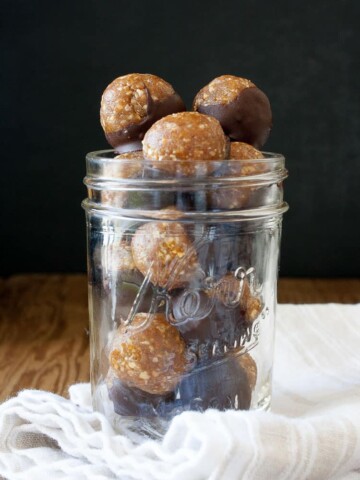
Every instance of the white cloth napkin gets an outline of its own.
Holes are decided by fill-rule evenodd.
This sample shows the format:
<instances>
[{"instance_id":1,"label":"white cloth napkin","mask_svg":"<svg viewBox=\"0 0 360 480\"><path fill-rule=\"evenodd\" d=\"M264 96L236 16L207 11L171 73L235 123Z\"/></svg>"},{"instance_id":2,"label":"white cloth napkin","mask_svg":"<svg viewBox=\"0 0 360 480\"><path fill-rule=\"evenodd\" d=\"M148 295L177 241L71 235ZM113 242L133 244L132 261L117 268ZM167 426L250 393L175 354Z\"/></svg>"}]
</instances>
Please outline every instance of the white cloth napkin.
<instances>
[{"instance_id":1,"label":"white cloth napkin","mask_svg":"<svg viewBox=\"0 0 360 480\"><path fill-rule=\"evenodd\" d=\"M274 387L272 412L219 412L211 410L204 413L186 412L174 419L162 442L149 440L136 446L124 436L116 434L103 415L92 412L89 384L80 384L70 387L70 400L44 391L26 390L0 406L0 476L10 480L74 479L168 480L225 480L302 479L306 480L343 479L349 480L360 479L360 305L279 305L275 353Z\"/></svg>"}]
</instances>

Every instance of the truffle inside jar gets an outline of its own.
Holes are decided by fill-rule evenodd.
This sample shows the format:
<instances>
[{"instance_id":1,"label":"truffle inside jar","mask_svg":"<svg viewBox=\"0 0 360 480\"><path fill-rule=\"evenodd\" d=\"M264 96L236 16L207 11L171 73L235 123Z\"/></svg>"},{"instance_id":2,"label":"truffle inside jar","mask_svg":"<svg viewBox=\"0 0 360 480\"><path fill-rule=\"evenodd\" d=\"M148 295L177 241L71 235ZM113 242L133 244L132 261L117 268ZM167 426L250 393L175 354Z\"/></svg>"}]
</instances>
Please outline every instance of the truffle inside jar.
<instances>
[{"instance_id":1,"label":"truffle inside jar","mask_svg":"<svg viewBox=\"0 0 360 480\"><path fill-rule=\"evenodd\" d=\"M209 194L209 201L212 208L217 209L227 209L232 210L246 208L251 204L253 195L258 189L251 184L252 183L240 178L261 174L266 172L268 168L263 153L251 145L243 142L231 142L230 147L230 159L224 163L216 174L221 177L238 177L239 181L237 185L233 186L224 185L214 189Z\"/></svg>"},{"instance_id":2,"label":"truffle inside jar","mask_svg":"<svg viewBox=\"0 0 360 480\"><path fill-rule=\"evenodd\" d=\"M133 260L137 268L144 276L148 276L150 280L153 284L170 290L185 285L195 274L198 268L197 255L192 243L183 226L177 222L155 222L153 221L140 226L135 233L131 244Z\"/></svg>"},{"instance_id":3,"label":"truffle inside jar","mask_svg":"<svg viewBox=\"0 0 360 480\"><path fill-rule=\"evenodd\" d=\"M194 176L208 173L208 168L213 169L205 161L222 161L228 156L229 142L225 136L220 124L215 118L195 112L183 112L164 117L153 125L146 134L143 141L144 157L152 162L154 167L171 174L177 174L185 176Z\"/></svg>"},{"instance_id":4,"label":"truffle inside jar","mask_svg":"<svg viewBox=\"0 0 360 480\"><path fill-rule=\"evenodd\" d=\"M179 382L183 374L191 368L194 357L188 354L185 343L177 329L168 323L163 313L150 314L146 313L137 313L130 324L122 324L116 332L112 343L109 362L115 376L129 386L132 386L149 393L162 395L172 391Z\"/></svg>"}]
</instances>

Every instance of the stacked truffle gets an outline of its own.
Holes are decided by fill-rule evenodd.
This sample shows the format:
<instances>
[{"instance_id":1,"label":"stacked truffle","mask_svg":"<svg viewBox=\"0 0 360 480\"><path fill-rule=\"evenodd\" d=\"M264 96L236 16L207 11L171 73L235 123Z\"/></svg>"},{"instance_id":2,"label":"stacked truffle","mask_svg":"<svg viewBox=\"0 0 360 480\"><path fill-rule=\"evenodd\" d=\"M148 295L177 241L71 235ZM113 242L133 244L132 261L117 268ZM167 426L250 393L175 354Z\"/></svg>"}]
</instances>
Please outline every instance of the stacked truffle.
<instances>
[{"instance_id":1,"label":"stacked truffle","mask_svg":"<svg viewBox=\"0 0 360 480\"><path fill-rule=\"evenodd\" d=\"M119 310L118 326L109 344L109 362L108 389L116 412L125 415L159 416L170 417L184 409L202 410L211 407L223 410L229 408L250 409L251 393L255 387L257 374L256 363L246 351L244 338L251 334L253 326L263 309L263 301L246 275L226 263L226 269L209 281L199 246L194 234L180 222L181 211L171 204L163 206L163 220L146 222L135 230L127 241L122 241L115 250L119 263L116 268L123 279L130 273L136 277L139 289L131 301L131 308ZM105 89L101 104L101 122L107 139L118 154L109 174L121 178L131 178L139 175L142 159L161 175L195 177L203 164L211 174L220 167L224 176L247 177L263 173L264 163L255 161L264 157L259 150L267 139L272 125L271 109L267 96L249 80L229 75L219 76L199 91L194 100L193 111L187 113L183 102L172 86L160 78L150 74L131 74L116 79ZM250 187L241 191L233 187L223 195L219 192L210 193L210 209L243 208L249 201ZM139 309L139 301L143 288L140 284L151 286L153 298ZM154 299L160 293L167 305L162 310ZM115 202L104 193L103 202ZM235 160L251 160L247 164ZM123 198L116 206L122 207ZM119 303L127 300L120 296Z\"/></svg>"}]
</instances>

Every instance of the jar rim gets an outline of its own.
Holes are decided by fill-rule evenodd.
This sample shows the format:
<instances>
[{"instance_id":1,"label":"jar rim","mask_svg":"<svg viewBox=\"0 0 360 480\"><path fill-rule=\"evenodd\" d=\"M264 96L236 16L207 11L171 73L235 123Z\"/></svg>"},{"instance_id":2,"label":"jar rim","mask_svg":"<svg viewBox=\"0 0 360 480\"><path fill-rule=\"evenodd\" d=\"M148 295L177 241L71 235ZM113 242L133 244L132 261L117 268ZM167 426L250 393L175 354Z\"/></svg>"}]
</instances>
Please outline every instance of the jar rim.
<instances>
[{"instance_id":1,"label":"jar rim","mask_svg":"<svg viewBox=\"0 0 360 480\"><path fill-rule=\"evenodd\" d=\"M88 198L82 203L86 211L100 211L105 215L144 220L164 218L163 207L159 207L163 199L177 194L180 200L181 221L230 221L269 217L279 217L289 208L283 200L282 182L288 175L285 165L285 157L280 153L262 152L266 158L241 160L181 160L151 161L140 158L128 159L116 159L117 153L113 150L101 150L88 153L86 157L87 170L84 182L88 190ZM203 199L189 210L184 207L189 198L198 197ZM240 192L239 200L235 198L233 206L223 206L227 201L227 195L233 196L236 191ZM210 198L210 208L203 203L205 198ZM168 220L176 219L177 215L170 212ZM139 205L138 195L145 199L143 204ZM247 195L253 195L252 200L245 200ZM254 196L258 192L260 196L257 200Z\"/></svg>"},{"instance_id":2,"label":"jar rim","mask_svg":"<svg viewBox=\"0 0 360 480\"><path fill-rule=\"evenodd\" d=\"M172 159L155 162L147 159L117 159L118 152L112 150L90 151L86 156L87 174L83 182L88 186L103 188L115 188L119 185L134 188L146 186L150 187L159 186L199 184L203 185L207 183L212 185L217 184L246 182L247 186L251 183L258 184L284 180L288 174L285 165L285 158L281 153L263 152L264 158L260 158L240 160L231 159L221 160L186 160ZM128 175L128 170L134 171L138 168L161 172L160 176L153 178L146 175ZM240 173L247 168L252 168L252 172L246 174ZM191 174L183 174L191 170Z\"/></svg>"}]
</instances>

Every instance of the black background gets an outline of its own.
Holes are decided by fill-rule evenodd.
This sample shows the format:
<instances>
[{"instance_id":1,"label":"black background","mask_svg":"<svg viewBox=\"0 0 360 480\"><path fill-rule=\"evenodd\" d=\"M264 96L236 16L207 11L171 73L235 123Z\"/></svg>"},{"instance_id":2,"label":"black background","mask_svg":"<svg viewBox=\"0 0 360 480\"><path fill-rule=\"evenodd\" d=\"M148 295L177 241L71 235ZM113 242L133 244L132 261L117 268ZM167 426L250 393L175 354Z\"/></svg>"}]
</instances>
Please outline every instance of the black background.
<instances>
[{"instance_id":1,"label":"black background","mask_svg":"<svg viewBox=\"0 0 360 480\"><path fill-rule=\"evenodd\" d=\"M148 72L162 76L172 84L190 106L192 98L201 87L220 74L230 73L249 78L268 94L273 107L274 127L265 150L285 153L290 176L285 185L285 196L291 207L284 220L281 268L282 275L305 276L357 276L360 271L359 243L360 115L359 35L360 3L356 0L271 1L267 0L230 2L83 0L63 0L59 2L32 0L2 0L1 29L2 40L1 57L1 275L21 272L76 272L85 270L85 222L80 203L86 194L83 184L86 152L107 147L98 119L99 102L102 91L115 77L132 72Z\"/></svg>"}]
</instances>

